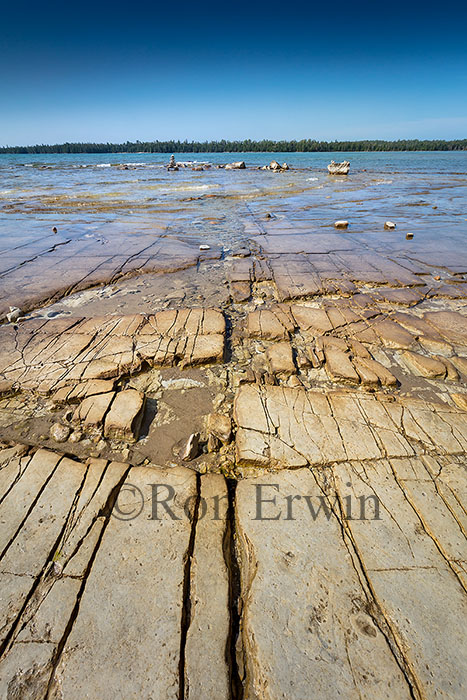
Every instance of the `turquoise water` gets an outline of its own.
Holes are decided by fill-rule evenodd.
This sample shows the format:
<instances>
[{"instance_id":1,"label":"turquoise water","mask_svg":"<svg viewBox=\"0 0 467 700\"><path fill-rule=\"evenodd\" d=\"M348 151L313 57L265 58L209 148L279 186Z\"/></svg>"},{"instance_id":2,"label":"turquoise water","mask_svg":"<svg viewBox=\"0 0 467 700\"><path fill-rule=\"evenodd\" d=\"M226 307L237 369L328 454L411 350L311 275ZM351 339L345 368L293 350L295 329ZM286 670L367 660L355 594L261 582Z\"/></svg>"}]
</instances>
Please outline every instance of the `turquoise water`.
<instances>
[{"instance_id":1,"label":"turquoise water","mask_svg":"<svg viewBox=\"0 0 467 700\"><path fill-rule=\"evenodd\" d=\"M411 152L291 153L217 153L175 154L177 161L210 162L215 164L244 160L247 165L260 166L268 163L273 159L281 162L286 161L291 165L298 168L324 169L332 158L337 161L348 160L352 163L352 170L366 169L373 172L429 172L454 173L467 174L467 151L455 151L453 152ZM113 165L122 163L133 164L139 167L157 166L168 162L170 154L143 153L139 154L60 154L14 155L0 154L0 172L16 166L50 167L62 169L67 169Z\"/></svg>"},{"instance_id":2,"label":"turquoise water","mask_svg":"<svg viewBox=\"0 0 467 700\"><path fill-rule=\"evenodd\" d=\"M175 154L178 161L208 162L214 166L200 173L187 167L177 172L167 172L168 154L30 155L0 155L0 252L17 245L32 246L54 225L68 237L82 236L110 223L122 223L130 233L142 225L166 226L169 234L224 240L241 237L244 217L271 211L291 222L317 229L326 227L337 218L349 219L354 230L365 232L381 227L381 221L392 219L400 225L427 232L433 237L448 232L467 232L467 152L379 152L375 153L319 153ZM348 177L329 177L326 167L331 160L350 160L351 169ZM293 167L289 172L275 173L258 170L259 166L267 164L274 158ZM246 160L247 170L227 171L215 168L215 164Z\"/></svg>"}]
</instances>

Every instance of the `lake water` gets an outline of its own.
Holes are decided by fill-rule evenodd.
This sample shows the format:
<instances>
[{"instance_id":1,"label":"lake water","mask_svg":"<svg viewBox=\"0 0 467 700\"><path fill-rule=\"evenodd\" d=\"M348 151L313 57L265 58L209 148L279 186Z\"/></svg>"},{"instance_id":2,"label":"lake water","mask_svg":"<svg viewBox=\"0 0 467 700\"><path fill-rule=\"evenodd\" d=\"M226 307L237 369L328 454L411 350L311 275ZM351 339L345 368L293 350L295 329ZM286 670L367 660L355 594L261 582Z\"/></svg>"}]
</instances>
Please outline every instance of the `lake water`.
<instances>
[{"instance_id":1,"label":"lake water","mask_svg":"<svg viewBox=\"0 0 467 700\"><path fill-rule=\"evenodd\" d=\"M400 247L406 231L415 235L411 250L423 253L426 260L448 252L465 258L467 226L467 152L379 152L375 153L317 153L177 154L177 161L209 162L213 167L201 172L184 167L177 172L167 172L168 154L34 155L0 155L0 289L19 289L29 274L37 276L37 267L23 268L24 264L56 250L55 256L40 258L46 261L61 259L62 269L70 269L75 264L76 250L87 256L123 255L126 251L126 241L139 251L135 241L138 236L156 234L182 245L196 247L202 244L226 248L240 243L253 233L265 233L263 222L270 214L278 231L294 234L333 233L336 218L350 221L349 231L359 248L368 241L373 250L384 249L386 255L395 246ZM350 160L351 168L348 177L329 177L326 167L331 160ZM258 170L273 159L290 164L290 171L280 173ZM248 166L244 171L217 169L215 164L244 160ZM388 235L383 229L386 219L396 222L398 235Z\"/></svg>"},{"instance_id":2,"label":"lake water","mask_svg":"<svg viewBox=\"0 0 467 700\"><path fill-rule=\"evenodd\" d=\"M201 173L184 168L177 172L167 172L165 165L170 157L166 154L36 155L0 155L0 211L3 235L8 235L8 225L20 226L26 222L51 219L56 224L67 222L89 223L126 218L137 220L164 211L185 207L188 198L212 194L224 200L226 212L237 199L267 203L268 197L282 199L281 206L292 209L307 206L318 209L324 205L323 216L327 216L327 200L332 199L332 205L362 200L371 213L377 208L379 216L393 216L406 213L405 206L438 206L437 220L446 215L450 223L466 212L467 152L377 152L379 153L177 154L177 160L218 164L244 159L248 167L246 171L225 171L214 167ZM349 177L329 177L325 168L331 159L351 161ZM256 170L258 166L269 163L272 158L288 163L293 170L278 174Z\"/></svg>"}]
</instances>

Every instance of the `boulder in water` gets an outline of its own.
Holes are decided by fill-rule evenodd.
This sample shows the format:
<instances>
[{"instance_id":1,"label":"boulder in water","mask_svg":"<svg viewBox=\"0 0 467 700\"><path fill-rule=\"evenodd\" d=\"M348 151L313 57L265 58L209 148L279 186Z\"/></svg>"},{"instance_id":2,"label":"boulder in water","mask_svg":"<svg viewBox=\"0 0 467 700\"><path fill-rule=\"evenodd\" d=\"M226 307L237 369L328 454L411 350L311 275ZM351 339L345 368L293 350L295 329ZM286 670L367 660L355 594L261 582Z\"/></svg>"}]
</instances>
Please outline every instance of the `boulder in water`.
<instances>
[{"instance_id":1,"label":"boulder in water","mask_svg":"<svg viewBox=\"0 0 467 700\"><path fill-rule=\"evenodd\" d=\"M246 167L245 163L244 161L241 161L232 163L224 165L226 170L237 169L245 169Z\"/></svg>"},{"instance_id":2,"label":"boulder in water","mask_svg":"<svg viewBox=\"0 0 467 700\"><path fill-rule=\"evenodd\" d=\"M340 163L336 163L333 159L330 164L327 166L329 174L336 175L347 175L349 171L350 167L350 163L348 161L344 161Z\"/></svg>"}]
</instances>

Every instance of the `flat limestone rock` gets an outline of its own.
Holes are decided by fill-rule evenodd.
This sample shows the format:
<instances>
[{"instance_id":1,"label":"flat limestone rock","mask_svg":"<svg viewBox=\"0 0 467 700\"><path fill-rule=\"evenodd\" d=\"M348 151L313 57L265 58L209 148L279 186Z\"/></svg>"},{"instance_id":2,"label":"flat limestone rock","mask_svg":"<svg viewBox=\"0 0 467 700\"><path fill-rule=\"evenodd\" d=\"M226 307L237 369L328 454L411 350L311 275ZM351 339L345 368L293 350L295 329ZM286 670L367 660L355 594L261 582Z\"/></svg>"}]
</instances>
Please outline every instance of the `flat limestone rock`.
<instances>
[{"instance_id":1,"label":"flat limestone rock","mask_svg":"<svg viewBox=\"0 0 467 700\"><path fill-rule=\"evenodd\" d=\"M413 346L415 340L409 331L402 327L398 324L390 320L382 320L374 323L372 327L378 334L381 338L385 346L396 349L405 348L409 348Z\"/></svg>"},{"instance_id":2,"label":"flat limestone rock","mask_svg":"<svg viewBox=\"0 0 467 700\"><path fill-rule=\"evenodd\" d=\"M459 372L466 377L467 377L467 357L462 357L454 356L450 359Z\"/></svg>"},{"instance_id":3,"label":"flat limestone rock","mask_svg":"<svg viewBox=\"0 0 467 700\"><path fill-rule=\"evenodd\" d=\"M105 437L123 440L132 441L137 440L142 416L142 412L144 404L144 394L134 389L127 389L116 394L115 398L105 419L104 433Z\"/></svg>"},{"instance_id":4,"label":"flat limestone rock","mask_svg":"<svg viewBox=\"0 0 467 700\"><path fill-rule=\"evenodd\" d=\"M467 411L467 393L455 393L450 395L458 407L464 410Z\"/></svg>"},{"instance_id":5,"label":"flat limestone rock","mask_svg":"<svg viewBox=\"0 0 467 700\"><path fill-rule=\"evenodd\" d=\"M267 348L266 354L269 366L270 372L279 377L287 377L296 372L296 368L293 360L292 349L288 341L276 343Z\"/></svg>"},{"instance_id":6,"label":"flat limestone rock","mask_svg":"<svg viewBox=\"0 0 467 700\"><path fill-rule=\"evenodd\" d=\"M212 334L210 335L199 335L194 338L192 342L188 342L181 364L182 367L194 366L204 364L223 362L224 352L224 335Z\"/></svg>"},{"instance_id":7,"label":"flat limestone rock","mask_svg":"<svg viewBox=\"0 0 467 700\"><path fill-rule=\"evenodd\" d=\"M117 697L162 698L177 700L179 696L179 662L181 619L183 599L184 561L190 539L191 525L182 508L188 498L192 504L196 494L196 477L193 471L182 468L167 470L136 467L131 470L116 502L121 512L142 510L139 516L127 521L112 516L101 542L82 596L78 615L59 661L54 680L64 696L72 700L85 697L113 698ZM168 486L176 497L167 503L178 520L173 520L160 504L157 513L159 519L151 519L155 515L151 507L152 484L161 484L159 501L168 497Z\"/></svg>"},{"instance_id":8,"label":"flat limestone rock","mask_svg":"<svg viewBox=\"0 0 467 700\"><path fill-rule=\"evenodd\" d=\"M110 406L116 395L115 392L108 392L108 393L96 395L84 399L76 409L72 417L73 422L80 423L86 431L99 428L103 425L104 418Z\"/></svg>"},{"instance_id":9,"label":"flat limestone rock","mask_svg":"<svg viewBox=\"0 0 467 700\"><path fill-rule=\"evenodd\" d=\"M63 404L76 402L88 397L103 393L107 393L113 390L114 382L113 380L96 379L80 383L73 386L65 386L59 389L51 398L54 403Z\"/></svg>"},{"instance_id":10,"label":"flat limestone rock","mask_svg":"<svg viewBox=\"0 0 467 700\"><path fill-rule=\"evenodd\" d=\"M379 384L379 379L378 375L371 370L366 364L362 362L360 358L353 358L353 365L357 372L360 378L361 382L364 387L370 388L376 388Z\"/></svg>"},{"instance_id":11,"label":"flat limestone rock","mask_svg":"<svg viewBox=\"0 0 467 700\"><path fill-rule=\"evenodd\" d=\"M236 450L237 462L242 465L267 466L278 469L346 460L348 453L371 458L382 455L356 403L354 407L357 412L355 416L346 409L345 417L342 421L339 414L323 395L298 388L268 386L242 385L236 396L234 404L234 418L239 428L236 435Z\"/></svg>"},{"instance_id":12,"label":"flat limestone rock","mask_svg":"<svg viewBox=\"0 0 467 700\"><path fill-rule=\"evenodd\" d=\"M21 325L15 335L8 326L0 326L0 380L5 394L19 390L34 390L45 394L91 380L110 380L139 370L144 361L154 366L172 366L179 363L185 366L223 361L225 321L222 313L216 309L196 309L163 310L152 315L109 316L70 320L52 319L42 322L39 328L34 321L28 321ZM58 403L69 396L65 390L57 396ZM83 398L80 392L72 399ZM90 395L86 387L83 394Z\"/></svg>"},{"instance_id":13,"label":"flat limestone rock","mask_svg":"<svg viewBox=\"0 0 467 700\"><path fill-rule=\"evenodd\" d=\"M340 524L327 503L327 512L322 506L323 492L309 470L302 469L241 481L237 487L236 502L237 544L243 590L240 656L245 667L245 700L263 697L265 688L270 698L334 698L339 697L410 698L410 690L395 659L383 630L378 627L368 603L368 592L363 586L342 536Z\"/></svg>"},{"instance_id":14,"label":"flat limestone rock","mask_svg":"<svg viewBox=\"0 0 467 700\"><path fill-rule=\"evenodd\" d=\"M290 325L293 331L293 324L287 319L284 325L284 313L276 315L273 310L264 309L266 310L256 310L248 314L246 332L249 337L256 337L271 340L279 340L289 338Z\"/></svg>"},{"instance_id":15,"label":"flat limestone rock","mask_svg":"<svg viewBox=\"0 0 467 700\"><path fill-rule=\"evenodd\" d=\"M404 306L410 306L420 301L422 294L418 289L409 288L395 289L388 289L382 288L378 290L378 296L387 302Z\"/></svg>"},{"instance_id":16,"label":"flat limestone rock","mask_svg":"<svg viewBox=\"0 0 467 700\"><path fill-rule=\"evenodd\" d=\"M349 460L368 460L385 457L404 457L412 454L421 442L424 449L435 450L442 454L461 455L467 447L465 436L465 413L447 404L432 404L404 397L395 401L393 397L382 395L376 397L355 392L331 392L326 395L302 388L245 384L237 392L234 403L234 419L238 426L235 442L237 463L242 466L268 467L272 469L293 468L308 465L324 465Z\"/></svg>"},{"instance_id":17,"label":"flat limestone rock","mask_svg":"<svg viewBox=\"0 0 467 700\"><path fill-rule=\"evenodd\" d=\"M375 374L378 378L382 386L387 386L392 387L397 385L397 380L391 372L385 367L380 363L370 358L360 357L358 361L359 366L364 367L369 371Z\"/></svg>"},{"instance_id":18,"label":"flat limestone rock","mask_svg":"<svg viewBox=\"0 0 467 700\"><path fill-rule=\"evenodd\" d=\"M246 301L250 298L251 294L251 286L249 281L235 281L230 283L230 289L233 301L236 303Z\"/></svg>"},{"instance_id":19,"label":"flat limestone rock","mask_svg":"<svg viewBox=\"0 0 467 700\"><path fill-rule=\"evenodd\" d=\"M52 562L60 573L68 560L76 551L98 514L104 506L111 490L122 476L125 465L116 465L107 472L107 460L92 460L88 465L45 450L39 450L31 461L2 504L0 514L2 522L2 533L9 538L2 546L3 551L1 580L2 598L0 625L2 639L12 631L11 626L23 609L24 603L38 577L48 572ZM41 589L47 590L54 581L46 578L37 590L30 609L25 615L25 620L42 602ZM38 483L36 479L40 473L45 481L40 491L36 493ZM70 616L75 602L74 598L70 603ZM21 508L28 494L27 508ZM67 616L62 622L66 627ZM0 669L0 678L4 677Z\"/></svg>"},{"instance_id":20,"label":"flat limestone rock","mask_svg":"<svg viewBox=\"0 0 467 700\"><path fill-rule=\"evenodd\" d=\"M325 349L326 363L326 370L331 379L337 381L353 384L359 384L359 377L347 354L341 350L337 349Z\"/></svg>"},{"instance_id":21,"label":"flat limestone rock","mask_svg":"<svg viewBox=\"0 0 467 700\"><path fill-rule=\"evenodd\" d=\"M321 335L334 329L333 326L325 310L309 307L294 305L291 307L291 311L296 322L300 329L306 331L310 331L316 335Z\"/></svg>"},{"instance_id":22,"label":"flat limestone rock","mask_svg":"<svg viewBox=\"0 0 467 700\"><path fill-rule=\"evenodd\" d=\"M446 374L446 366L442 361L413 352L407 351L402 354L402 357L415 374L429 378L444 378Z\"/></svg>"},{"instance_id":23,"label":"flat limestone rock","mask_svg":"<svg viewBox=\"0 0 467 700\"><path fill-rule=\"evenodd\" d=\"M209 474L201 477L201 500L190 573L191 577L190 593L191 597L190 620L186 641L185 660L185 698L195 700L203 697L210 698L229 698L229 671L226 661L225 651L229 633L230 614L229 609L229 576L223 553L223 546L226 529L226 517L228 504L226 483L223 475Z\"/></svg>"},{"instance_id":24,"label":"flat limestone rock","mask_svg":"<svg viewBox=\"0 0 467 700\"><path fill-rule=\"evenodd\" d=\"M424 319L433 326L447 339L454 343L467 346L467 321L465 316L457 312L449 311L432 311L424 314Z\"/></svg>"},{"instance_id":25,"label":"flat limestone rock","mask_svg":"<svg viewBox=\"0 0 467 700\"><path fill-rule=\"evenodd\" d=\"M382 616L394 634L400 652L411 672L412 683L421 697L449 696L455 698L464 697L467 686L467 663L462 651L463 623L467 606L465 592L451 559L465 558L465 540L460 536L459 525L451 510L438 492L429 470L425 470L422 461L417 459L388 460L363 465L342 463L334 470L336 487L342 498L344 494L350 496L357 507L353 518L346 521L354 544L365 569ZM380 503L380 520L376 522L368 511L365 518L358 517L359 497L368 499L367 507L371 508L376 496ZM439 590L447 604L439 605ZM383 515L383 509L392 516Z\"/></svg>"}]
</instances>

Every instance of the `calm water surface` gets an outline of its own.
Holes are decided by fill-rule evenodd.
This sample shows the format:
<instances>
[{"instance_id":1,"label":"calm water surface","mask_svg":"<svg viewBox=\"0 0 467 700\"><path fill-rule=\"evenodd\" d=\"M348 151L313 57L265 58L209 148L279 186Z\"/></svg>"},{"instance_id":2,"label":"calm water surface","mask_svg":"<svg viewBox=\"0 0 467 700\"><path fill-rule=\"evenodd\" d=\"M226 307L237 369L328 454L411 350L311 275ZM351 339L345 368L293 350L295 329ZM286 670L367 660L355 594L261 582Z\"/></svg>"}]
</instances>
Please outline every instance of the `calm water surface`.
<instances>
[{"instance_id":1,"label":"calm water surface","mask_svg":"<svg viewBox=\"0 0 467 700\"><path fill-rule=\"evenodd\" d=\"M177 161L210 162L214 167L201 173L188 168L175 172L167 172L168 154L34 155L0 155L0 251L6 251L17 245L33 248L53 224L70 237L90 235L111 223L124 225L130 234L142 225L165 225L169 234L198 237L202 240L228 241L242 235L244 217L271 212L302 229L309 225L310 231L328 228L338 218L347 218L354 232L378 231L386 218L396 221L398 226L425 232L431 237L454 232L456 240L467 232L467 152L392 152L386 153L176 154ZM325 168L331 159L351 161L349 177L329 177ZM256 167L269 163L272 158L288 163L292 169L284 174L261 171ZM243 171L224 171L214 165L244 159L248 168Z\"/></svg>"}]
</instances>

